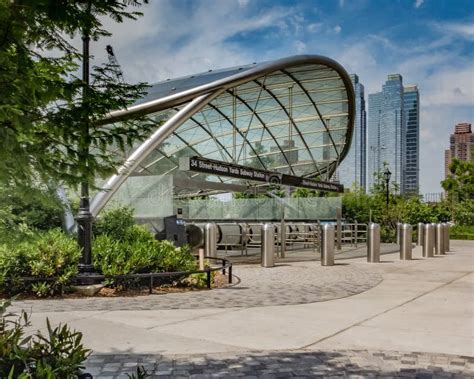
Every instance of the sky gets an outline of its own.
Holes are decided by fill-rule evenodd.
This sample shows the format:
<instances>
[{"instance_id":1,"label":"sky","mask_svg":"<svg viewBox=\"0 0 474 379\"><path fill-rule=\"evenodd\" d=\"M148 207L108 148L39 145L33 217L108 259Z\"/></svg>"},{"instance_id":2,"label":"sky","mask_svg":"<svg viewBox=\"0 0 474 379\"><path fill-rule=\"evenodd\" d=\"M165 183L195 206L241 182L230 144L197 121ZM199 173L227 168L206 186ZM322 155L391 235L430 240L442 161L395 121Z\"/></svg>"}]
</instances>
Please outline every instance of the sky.
<instances>
[{"instance_id":1,"label":"sky","mask_svg":"<svg viewBox=\"0 0 474 379\"><path fill-rule=\"evenodd\" d=\"M166 79L222 68L302 54L324 55L341 63L348 73L356 73L368 94L380 91L389 73L402 74L404 84L417 84L420 92L420 193L442 192L440 182L444 176L444 150L449 147L449 136L457 122L474 122L474 0L209 0L149 0L149 4L140 9L145 14L137 21L119 24L105 19L105 27L114 34L93 44L92 49L96 64L106 60L105 45L111 44L128 82L145 81L151 83Z\"/></svg>"}]
</instances>

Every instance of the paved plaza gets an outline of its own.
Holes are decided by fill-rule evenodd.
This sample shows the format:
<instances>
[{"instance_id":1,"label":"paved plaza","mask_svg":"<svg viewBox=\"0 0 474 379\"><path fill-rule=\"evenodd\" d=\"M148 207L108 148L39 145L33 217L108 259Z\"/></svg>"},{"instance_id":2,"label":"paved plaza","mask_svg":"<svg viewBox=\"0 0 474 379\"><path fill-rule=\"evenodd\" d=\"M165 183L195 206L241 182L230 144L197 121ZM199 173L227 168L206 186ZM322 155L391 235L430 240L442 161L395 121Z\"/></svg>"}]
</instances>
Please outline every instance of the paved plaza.
<instances>
[{"instance_id":1,"label":"paved plaza","mask_svg":"<svg viewBox=\"0 0 474 379\"><path fill-rule=\"evenodd\" d=\"M420 247L414 250L414 260L401 262L397 253L382 255L380 264L370 264L363 258L337 260L334 267L321 267L319 262L285 262L274 268L264 269L254 265L239 265L234 268L235 277L233 286L217 290L124 298L102 298L30 301L15 302L14 308L32 309L33 327L44 330L46 316L54 323L65 322L84 333L84 343L95 352L87 362L87 370L99 378L125 377L140 363L155 377L318 377L474 377L474 243L470 241L451 241L451 252L444 256L422 259Z\"/></svg>"}]
</instances>

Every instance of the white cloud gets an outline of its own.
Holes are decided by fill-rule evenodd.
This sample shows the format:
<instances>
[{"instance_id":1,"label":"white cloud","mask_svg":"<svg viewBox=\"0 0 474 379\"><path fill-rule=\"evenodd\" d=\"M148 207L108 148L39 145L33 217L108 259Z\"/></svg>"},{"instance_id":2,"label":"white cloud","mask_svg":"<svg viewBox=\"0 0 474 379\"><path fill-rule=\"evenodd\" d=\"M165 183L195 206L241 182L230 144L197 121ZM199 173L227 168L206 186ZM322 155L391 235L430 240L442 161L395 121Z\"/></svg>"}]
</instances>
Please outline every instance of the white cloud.
<instances>
[{"instance_id":1,"label":"white cloud","mask_svg":"<svg viewBox=\"0 0 474 379\"><path fill-rule=\"evenodd\" d=\"M335 33L338 34L340 33L342 29L340 25L336 25L333 30L334 30Z\"/></svg>"},{"instance_id":2,"label":"white cloud","mask_svg":"<svg viewBox=\"0 0 474 379\"><path fill-rule=\"evenodd\" d=\"M258 57L252 57L248 49L241 50L236 42L229 42L229 39L237 35L248 36L268 27L283 29L287 26L288 17L293 15L286 9L275 7L265 9L261 12L241 7L238 2L218 1L208 1L197 3L192 10L179 6L172 0L165 0L158 2L152 2L143 9L144 17L135 22L126 21L120 25L108 20L106 28L113 33L113 37L102 40L100 44L93 44L93 52L99 61L106 61L105 44L112 44L118 59L123 69L126 80L155 82L169 78L220 68L233 66L267 59L261 52Z\"/></svg>"},{"instance_id":3,"label":"white cloud","mask_svg":"<svg viewBox=\"0 0 474 379\"><path fill-rule=\"evenodd\" d=\"M415 9L416 8L419 8L424 2L424 0L416 0L414 4Z\"/></svg>"},{"instance_id":4,"label":"white cloud","mask_svg":"<svg viewBox=\"0 0 474 379\"><path fill-rule=\"evenodd\" d=\"M305 52L306 50L306 44L303 42L298 40L294 43L296 51L300 54Z\"/></svg>"},{"instance_id":5,"label":"white cloud","mask_svg":"<svg viewBox=\"0 0 474 379\"><path fill-rule=\"evenodd\" d=\"M239 6L242 7L246 7L249 3L250 0L238 0Z\"/></svg>"},{"instance_id":6,"label":"white cloud","mask_svg":"<svg viewBox=\"0 0 474 379\"><path fill-rule=\"evenodd\" d=\"M311 23L307 25L307 28L308 32L312 33L316 33L316 32L320 31L323 25L322 23Z\"/></svg>"},{"instance_id":7,"label":"white cloud","mask_svg":"<svg viewBox=\"0 0 474 379\"><path fill-rule=\"evenodd\" d=\"M474 23L435 23L434 26L435 28L444 33L449 33L459 37L465 38L469 40L474 40Z\"/></svg>"}]
</instances>

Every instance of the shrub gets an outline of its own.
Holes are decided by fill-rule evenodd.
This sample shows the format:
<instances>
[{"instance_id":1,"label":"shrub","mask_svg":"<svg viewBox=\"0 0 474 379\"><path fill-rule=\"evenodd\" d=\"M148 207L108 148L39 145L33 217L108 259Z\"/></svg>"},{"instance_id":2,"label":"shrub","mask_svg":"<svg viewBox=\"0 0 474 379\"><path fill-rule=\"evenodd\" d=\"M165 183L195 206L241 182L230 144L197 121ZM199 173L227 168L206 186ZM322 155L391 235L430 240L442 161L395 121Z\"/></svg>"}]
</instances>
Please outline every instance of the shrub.
<instances>
[{"instance_id":1,"label":"shrub","mask_svg":"<svg viewBox=\"0 0 474 379\"><path fill-rule=\"evenodd\" d=\"M133 210L126 207L121 207L105 212L95 226L95 238L93 242L93 263L96 269L100 270L105 275L122 275L147 272L160 272L191 271L196 269L197 263L188 247L176 248L171 241L157 241L151 232L144 226L134 224ZM137 281L130 280L113 280L112 284L126 286L134 285Z\"/></svg>"},{"instance_id":2,"label":"shrub","mask_svg":"<svg viewBox=\"0 0 474 379\"><path fill-rule=\"evenodd\" d=\"M450 228L450 239L470 240L474 240L474 227L473 225L467 226L469 225L455 225Z\"/></svg>"},{"instance_id":3,"label":"shrub","mask_svg":"<svg viewBox=\"0 0 474 379\"><path fill-rule=\"evenodd\" d=\"M94 223L93 227L93 231L95 236L103 235L107 235L117 240L122 240L129 229L135 224L133 216L133 209L126 207L119 207L114 209L109 210L102 213L100 218Z\"/></svg>"},{"instance_id":4,"label":"shrub","mask_svg":"<svg viewBox=\"0 0 474 379\"><path fill-rule=\"evenodd\" d=\"M117 239L107 234L100 235L93 240L93 265L105 275L120 275L150 271L160 271L159 267L160 257L159 243L154 239L153 235L141 226L133 225L123 234L121 239Z\"/></svg>"},{"instance_id":5,"label":"shrub","mask_svg":"<svg viewBox=\"0 0 474 379\"><path fill-rule=\"evenodd\" d=\"M10 222L10 226L22 224L22 223L33 229L42 230L48 230L54 228L61 227L61 216L64 208L54 192L46 188L39 186L30 187L26 189L22 187L0 185L0 202L4 212L8 212L8 218L3 214L1 218Z\"/></svg>"},{"instance_id":6,"label":"shrub","mask_svg":"<svg viewBox=\"0 0 474 379\"><path fill-rule=\"evenodd\" d=\"M464 225L468 226L470 225L474 225L474 200L466 200L455 205L454 214L455 212L455 222L460 225Z\"/></svg>"},{"instance_id":7,"label":"shrub","mask_svg":"<svg viewBox=\"0 0 474 379\"><path fill-rule=\"evenodd\" d=\"M29 337L25 337L25 329L31 326L28 313L22 311L20 317L6 311L11 302L7 301L0 304L0 378L42 379L62 379L77 378L84 367L82 363L91 352L82 345L82 336L80 332L72 331L65 325L60 325L53 329L47 319L47 327L48 332L46 336L38 332Z\"/></svg>"},{"instance_id":8,"label":"shrub","mask_svg":"<svg viewBox=\"0 0 474 379\"><path fill-rule=\"evenodd\" d=\"M122 240L117 240L107 235L101 235L95 238L93 245L93 261L94 265L97 269L101 270L104 275L121 275L133 273L150 272L188 271L196 269L196 260L192 255L188 247L176 248L171 241L159 241L155 240L153 235L142 226L134 225L123 235Z\"/></svg>"},{"instance_id":9,"label":"shrub","mask_svg":"<svg viewBox=\"0 0 474 379\"><path fill-rule=\"evenodd\" d=\"M59 229L53 229L29 242L24 242L15 247L0 246L0 291L9 294L24 292L32 292L39 296L53 295L59 292L64 286L68 284L77 272L77 266L80 256L80 250L75 239L66 235ZM32 282L24 282L21 278L25 276L38 279Z\"/></svg>"}]
</instances>

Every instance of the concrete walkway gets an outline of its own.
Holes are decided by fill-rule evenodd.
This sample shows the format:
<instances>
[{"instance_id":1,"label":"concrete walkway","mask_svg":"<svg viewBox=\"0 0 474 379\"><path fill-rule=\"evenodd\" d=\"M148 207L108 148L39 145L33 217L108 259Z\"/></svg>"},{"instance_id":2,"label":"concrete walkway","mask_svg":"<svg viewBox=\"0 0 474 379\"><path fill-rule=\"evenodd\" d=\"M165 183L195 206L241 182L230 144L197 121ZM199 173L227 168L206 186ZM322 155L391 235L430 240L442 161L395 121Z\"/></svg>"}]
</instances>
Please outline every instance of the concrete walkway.
<instances>
[{"instance_id":1,"label":"concrete walkway","mask_svg":"<svg viewBox=\"0 0 474 379\"><path fill-rule=\"evenodd\" d=\"M272 355L290 357L295 355L313 357L335 351L351 367L352 358L365 366L372 364L376 373L399 372L403 359L424 363L423 369L433 374L439 366L449 375L473 375L474 349L474 241L451 241L452 251L445 256L423 259L419 247L414 250L414 261L400 261L397 253L383 255L381 264L369 264L362 257L343 261L358 272L372 272L383 279L364 292L334 300L290 305L214 308L187 307L185 302L177 309L161 309L139 310L133 308L118 310L97 310L93 308L76 310L62 308L61 301L16 302L15 307L32 307L34 327L43 329L46 316L54 323L65 322L84 333L84 343L95 351L90 363L102 375L113 373L110 364L115 364L116 373L123 372L123 359L131 359L135 362L145 358L154 361L154 373L158 372L158 361L162 362L174 355L182 357L198 354L209 354L238 363L247 359L262 363L256 356L268 357ZM256 280L248 284L242 280L238 286L223 291L237 291L241 288L257 288L265 284ZM277 270L289 269L296 278L304 266L292 263ZM235 275L240 275L253 267L236 266ZM283 361L273 367L279 376L286 371L277 371L286 368ZM399 362L389 369L382 362ZM457 360L459 367L454 371L450 365ZM113 298L114 302L127 302L127 299ZM350 372L342 370L334 375L345 375ZM268 368L258 375L272 374ZM331 270L331 267L315 268L315 275L319 269ZM201 292L210 296L218 291ZM213 374L200 370L197 375ZM385 356L397 358L383 360ZM415 360L412 352L419 354ZM276 270L277 275L286 275ZM192 376L190 371L183 376Z\"/></svg>"}]
</instances>

